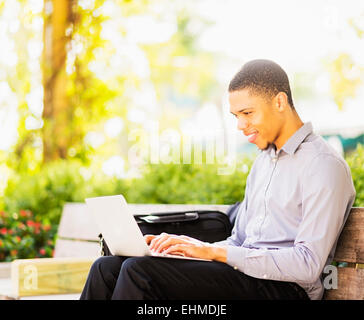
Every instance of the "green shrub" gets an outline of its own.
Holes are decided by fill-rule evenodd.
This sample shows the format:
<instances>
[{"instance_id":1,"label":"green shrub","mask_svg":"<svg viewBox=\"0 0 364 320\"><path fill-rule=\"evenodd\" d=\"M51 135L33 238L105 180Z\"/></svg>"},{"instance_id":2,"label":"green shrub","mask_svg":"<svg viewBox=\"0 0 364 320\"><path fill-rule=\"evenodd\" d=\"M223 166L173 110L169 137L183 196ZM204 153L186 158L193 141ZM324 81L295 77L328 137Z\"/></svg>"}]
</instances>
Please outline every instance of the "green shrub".
<instances>
[{"instance_id":1,"label":"green shrub","mask_svg":"<svg viewBox=\"0 0 364 320\"><path fill-rule=\"evenodd\" d=\"M115 194L124 194L128 202L133 203L202 203L230 204L242 199L244 195L246 177L252 162L252 158L246 158L237 163L234 171L230 174L219 174L218 170L225 167L218 164L160 164L156 165L150 164L145 166L143 178L128 180L107 177L102 174L89 172L85 173L88 169L82 166L80 162L60 160L49 164L33 175L21 174L14 175L9 181L4 196L4 209L9 212L16 212L24 209L32 211L40 221L57 225L59 222L64 202L83 202L86 197L100 196Z\"/></svg>"},{"instance_id":2,"label":"green shrub","mask_svg":"<svg viewBox=\"0 0 364 320\"><path fill-rule=\"evenodd\" d=\"M124 194L129 203L173 203L230 204L242 199L244 194L246 178L253 160L247 158L236 164L236 169L230 174L225 175L219 174L219 168L224 167L217 164L203 164L199 165L173 164L146 165L143 178L128 180L107 177L102 174L88 172L79 162L69 161L57 161L44 166L41 170L33 175L19 174L11 178L5 191L5 208L8 213L3 213L0 222L1 241L0 246L1 250L0 261L10 261L17 258L28 258L44 256L51 256L54 248L54 242L64 202L83 202L86 197L116 194ZM33 212L34 216L29 215Z\"/></svg>"},{"instance_id":3,"label":"green shrub","mask_svg":"<svg viewBox=\"0 0 364 320\"><path fill-rule=\"evenodd\" d=\"M145 167L144 173L142 179L136 179L132 182L126 195L128 202L135 203L166 203L170 204L174 203L179 204L188 203L211 204L231 204L243 199L244 195L246 179L252 163L252 158L245 158L237 163L235 170L229 174L219 174L219 168L224 167L217 164L150 164Z\"/></svg>"},{"instance_id":4,"label":"green shrub","mask_svg":"<svg viewBox=\"0 0 364 320\"><path fill-rule=\"evenodd\" d=\"M9 213L2 211L0 213L0 261L11 261L15 259L19 259L45 257L52 257L54 248L54 237L57 231L57 226L43 223L36 220L31 211L25 210L20 210L19 212Z\"/></svg>"},{"instance_id":5,"label":"green shrub","mask_svg":"<svg viewBox=\"0 0 364 320\"><path fill-rule=\"evenodd\" d=\"M102 175L91 175L87 180L82 172L86 170L79 162L73 161L60 160L51 163L45 166L38 172L33 175L21 174L13 176L9 181L4 196L4 201L5 211L14 212L24 209L32 211L39 219L52 224L58 224L60 219L63 206L65 202L84 202L85 197L95 196L126 192L123 187L123 182L114 178L108 178Z\"/></svg>"},{"instance_id":6,"label":"green shrub","mask_svg":"<svg viewBox=\"0 0 364 320\"><path fill-rule=\"evenodd\" d=\"M360 207L364 207L364 145L359 144L356 150L345 158L351 170L352 175L354 184L356 191L356 198L353 206Z\"/></svg>"},{"instance_id":7,"label":"green shrub","mask_svg":"<svg viewBox=\"0 0 364 320\"><path fill-rule=\"evenodd\" d=\"M8 181L8 185L4 193L5 211L14 212L23 209L31 210L38 217L43 217L48 219L52 223L58 223L63 205L65 201L78 201L78 191L82 188L83 182L83 178L79 171L79 165L76 163L67 163L64 161L58 161L46 166L38 172L33 175L22 174L14 176Z\"/></svg>"}]
</instances>

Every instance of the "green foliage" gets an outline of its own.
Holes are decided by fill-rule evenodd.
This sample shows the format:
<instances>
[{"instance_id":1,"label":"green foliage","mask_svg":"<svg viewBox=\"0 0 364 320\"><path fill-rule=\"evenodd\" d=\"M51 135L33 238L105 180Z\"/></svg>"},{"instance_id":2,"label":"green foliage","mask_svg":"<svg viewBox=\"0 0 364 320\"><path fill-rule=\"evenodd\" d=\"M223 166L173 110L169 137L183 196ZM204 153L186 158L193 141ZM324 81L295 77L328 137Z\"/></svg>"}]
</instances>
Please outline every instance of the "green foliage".
<instances>
[{"instance_id":1,"label":"green foliage","mask_svg":"<svg viewBox=\"0 0 364 320\"><path fill-rule=\"evenodd\" d=\"M7 213L2 213L0 221L0 232L1 236L0 245L1 250L0 260L10 261L17 258L27 258L43 256L51 256L54 245L54 237L56 233L64 202L83 202L86 197L99 196L117 194L123 194L130 203L173 203L230 204L243 199L247 174L252 163L252 159L246 158L236 164L235 170L230 174L225 175L219 174L219 170L227 167L219 164L148 164L145 168L145 175L141 178L128 180L124 179L111 178L99 173L92 173L91 169L83 166L80 161L60 160L46 165L36 173L32 175L20 174L12 176L5 191L5 209Z\"/></svg>"},{"instance_id":2,"label":"green foliage","mask_svg":"<svg viewBox=\"0 0 364 320\"><path fill-rule=\"evenodd\" d=\"M23 209L31 210L36 216L41 218L52 224L58 224L63 206L65 202L83 202L86 197L91 196L101 195L124 192L122 181L116 181L116 179L103 177L102 179L97 175L86 178L84 170L87 170L77 161L70 161L60 160L44 166L39 172L32 175L22 174L13 177L8 181L8 185L5 191L5 210L13 212Z\"/></svg>"},{"instance_id":3,"label":"green foliage","mask_svg":"<svg viewBox=\"0 0 364 320\"><path fill-rule=\"evenodd\" d=\"M78 166L73 163L67 163L60 161L45 167L38 172L32 175L21 174L14 177L8 181L8 186L5 192L5 208L11 212L23 209L31 210L37 216L47 217L53 224L58 221L64 201L75 201L79 200L78 195L78 191L82 183L82 177L78 170Z\"/></svg>"},{"instance_id":4,"label":"green foliage","mask_svg":"<svg viewBox=\"0 0 364 320\"><path fill-rule=\"evenodd\" d=\"M224 165L212 164L160 164L156 165L150 164L145 167L143 178L128 180L114 178L99 174L92 173L91 169L82 166L81 162L60 160L49 164L33 175L19 174L12 177L8 182L4 199L5 211L14 212L23 209L31 210L38 217L44 219L51 224L58 224L63 206L65 202L83 202L86 197L116 194L124 194L129 202L140 203L204 203L229 204L243 198L246 178L252 160L247 158L242 162L237 163L234 172L228 175L221 175L218 170L224 168Z\"/></svg>"},{"instance_id":5,"label":"green foliage","mask_svg":"<svg viewBox=\"0 0 364 320\"><path fill-rule=\"evenodd\" d=\"M25 210L21 210L18 212L11 213L7 212L0 212L0 261L11 261L15 259L19 259L45 257L52 257L54 248L54 238L57 231L57 225L52 226L48 223L44 223L36 219L33 215L31 211Z\"/></svg>"},{"instance_id":6,"label":"green foliage","mask_svg":"<svg viewBox=\"0 0 364 320\"><path fill-rule=\"evenodd\" d=\"M359 144L355 152L352 153L345 158L351 170L352 175L354 184L356 191L356 198L353 206L360 207L364 207L364 145Z\"/></svg>"},{"instance_id":7,"label":"green foliage","mask_svg":"<svg viewBox=\"0 0 364 320\"><path fill-rule=\"evenodd\" d=\"M122 90L115 91L109 84L98 78L89 68L90 64L99 59L101 52L104 59L110 58L110 44L101 37L102 25L108 18L98 13L105 0L95 0L90 8L83 8L79 5L74 8L72 22L72 32L70 35L70 49L68 53L68 66L71 71L68 78L67 89L67 93L70 105L68 108L72 111L72 119L64 130L72 133L72 138L68 145L68 156L82 161L88 163L88 155L94 150L86 145L83 139L89 130L112 115L111 111L107 107L107 103L119 95L123 94ZM71 52L77 48L78 52L76 56Z\"/></svg>"},{"instance_id":8,"label":"green foliage","mask_svg":"<svg viewBox=\"0 0 364 320\"><path fill-rule=\"evenodd\" d=\"M17 108L19 116L17 141L11 150L6 150L6 162L8 167L18 172L33 174L38 171L43 163L43 146L48 145L45 141L57 143L59 139L66 141L62 146L62 157L81 160L86 166L95 154L101 155L105 158L117 152L126 159L130 144L122 137L106 137L103 126L109 118L118 117L123 120L124 133L134 125L127 116L131 109L138 108L147 113L147 117L160 122L162 129L174 119L177 127L180 123L181 117L190 115L205 102L214 100L213 95L217 95L219 85L216 76L217 56L198 47L196 40L210 22L190 8L193 1L183 2L162 0L124 1L120 2L100 0L75 2L72 6L72 13L69 17L69 25L65 33L68 40L66 51L65 72L67 79L64 89L67 96L67 109L59 113L54 113L53 118L68 117L66 122L44 117L39 106L46 101L38 97L48 67L41 48L46 48L43 40L50 40L51 34L43 38L39 23L42 19L44 27L50 14L45 10L35 10L33 1L25 0L20 2L17 18L21 22L17 31L13 33L7 30L7 37L15 42L12 53L19 58L15 66L3 66L5 78L17 99ZM155 24L162 22L170 22L171 34L169 38L152 42L134 39L129 33L134 31L127 26L132 19L145 19ZM95 132L106 138L103 144L96 147L84 138L88 132ZM150 88L151 95L155 96L155 100L136 103L137 97L146 88ZM53 122L55 123L57 134L46 134L41 127ZM10 13L17 6L17 2L1 2L0 9L5 6ZM40 123L38 127L29 125L29 119L35 119ZM161 112L162 117L156 116L161 106L169 106ZM50 79L61 70L50 70ZM145 72L138 72L145 60ZM48 91L43 93L44 98L53 93ZM115 29L115 34L110 32L110 25ZM149 103L158 107L149 109ZM119 144L119 138L124 140Z\"/></svg>"},{"instance_id":9,"label":"green foliage","mask_svg":"<svg viewBox=\"0 0 364 320\"><path fill-rule=\"evenodd\" d=\"M29 1L5 1L0 5L6 9L4 11L16 13L16 20L21 22L14 32L10 32L9 28L3 28L6 35L14 44L14 48L8 47L5 49L12 55L17 56L17 63L13 65L0 64L3 75L1 81L5 80L16 97L16 101L8 106L9 109L17 107L19 118L17 131L18 135L16 144L12 149L7 151L7 165L16 170L28 170L32 171L37 164L39 157L37 153L39 149L39 144L37 141L40 137L39 129L27 130L25 123L27 118L30 117L40 122L41 117L38 111L31 110L31 106L28 103L29 94L36 92L41 82L42 77L40 63L40 55L31 57L29 47L37 44L41 45L42 39L42 34L36 26L38 19L42 17L42 12L34 12L29 5ZM19 3L21 7L18 7Z\"/></svg>"},{"instance_id":10,"label":"green foliage","mask_svg":"<svg viewBox=\"0 0 364 320\"><path fill-rule=\"evenodd\" d=\"M218 170L224 167L217 164L202 164L198 165L194 164L149 164L146 168L143 178L133 181L132 186L127 193L128 201L135 203L174 203L179 204L188 203L211 204L230 204L243 199L247 174L253 160L247 158L237 164L236 168L231 174L221 175Z\"/></svg>"}]
</instances>

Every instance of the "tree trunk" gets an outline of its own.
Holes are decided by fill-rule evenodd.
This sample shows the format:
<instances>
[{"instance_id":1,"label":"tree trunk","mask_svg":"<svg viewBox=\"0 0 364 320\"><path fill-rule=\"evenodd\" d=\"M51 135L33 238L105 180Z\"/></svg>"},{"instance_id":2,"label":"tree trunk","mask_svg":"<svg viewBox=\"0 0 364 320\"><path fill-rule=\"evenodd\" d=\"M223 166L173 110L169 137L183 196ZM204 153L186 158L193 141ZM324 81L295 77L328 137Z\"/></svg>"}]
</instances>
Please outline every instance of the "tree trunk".
<instances>
[{"instance_id":1,"label":"tree trunk","mask_svg":"<svg viewBox=\"0 0 364 320\"><path fill-rule=\"evenodd\" d=\"M43 118L44 122L43 131L43 162L47 162L61 158L66 158L69 141L71 135L68 124L72 115L67 94L67 79L66 68L67 46L69 39L67 36L67 30L71 25L73 0L44 0L44 24L43 71L44 103Z\"/></svg>"}]
</instances>

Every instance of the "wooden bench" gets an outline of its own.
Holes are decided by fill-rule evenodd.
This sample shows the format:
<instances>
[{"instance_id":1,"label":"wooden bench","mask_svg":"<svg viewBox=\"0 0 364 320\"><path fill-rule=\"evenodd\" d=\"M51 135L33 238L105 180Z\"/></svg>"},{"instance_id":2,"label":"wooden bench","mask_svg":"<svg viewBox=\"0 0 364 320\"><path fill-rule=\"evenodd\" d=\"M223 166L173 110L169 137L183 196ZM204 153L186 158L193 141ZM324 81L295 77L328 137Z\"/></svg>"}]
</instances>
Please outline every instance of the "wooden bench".
<instances>
[{"instance_id":1,"label":"wooden bench","mask_svg":"<svg viewBox=\"0 0 364 320\"><path fill-rule=\"evenodd\" d=\"M353 207L341 234L339 238L335 254L334 261L346 263L348 266L337 268L338 272L338 288L336 289L325 290L324 299L327 300L364 300L364 235L364 207Z\"/></svg>"},{"instance_id":2,"label":"wooden bench","mask_svg":"<svg viewBox=\"0 0 364 320\"><path fill-rule=\"evenodd\" d=\"M345 267L338 267L338 289L325 290L324 299L329 300L342 299L344 300L349 299L364 300L364 269L362 264L364 264L364 208L352 208L344 229L339 238L334 261L339 262L341 266L346 263ZM86 205L82 203L67 203L64 207L59 227L55 250L55 259L83 258L90 259L90 263L100 255L100 249L98 235L100 232L86 209ZM135 214L142 214L162 212L193 210L209 210L211 209L226 212L230 205L186 205L180 204L176 205L168 204L129 204L131 211ZM86 271L84 275L86 277Z\"/></svg>"}]
</instances>

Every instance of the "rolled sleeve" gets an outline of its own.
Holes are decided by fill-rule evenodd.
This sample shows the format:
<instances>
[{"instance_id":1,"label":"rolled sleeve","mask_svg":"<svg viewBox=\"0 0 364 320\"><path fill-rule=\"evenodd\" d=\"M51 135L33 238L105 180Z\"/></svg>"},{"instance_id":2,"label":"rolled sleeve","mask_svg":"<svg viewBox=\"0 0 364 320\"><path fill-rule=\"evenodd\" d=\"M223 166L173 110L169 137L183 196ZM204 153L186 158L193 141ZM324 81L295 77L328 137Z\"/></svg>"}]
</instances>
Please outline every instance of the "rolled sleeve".
<instances>
[{"instance_id":1,"label":"rolled sleeve","mask_svg":"<svg viewBox=\"0 0 364 320\"><path fill-rule=\"evenodd\" d=\"M226 263L231 266L236 270L238 270L242 272L244 272L244 268L245 254L246 248L242 247L232 246L230 245L226 247L227 251L227 261Z\"/></svg>"}]
</instances>

